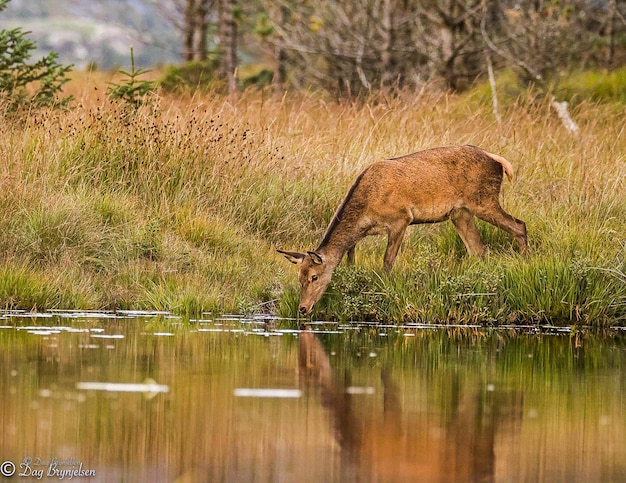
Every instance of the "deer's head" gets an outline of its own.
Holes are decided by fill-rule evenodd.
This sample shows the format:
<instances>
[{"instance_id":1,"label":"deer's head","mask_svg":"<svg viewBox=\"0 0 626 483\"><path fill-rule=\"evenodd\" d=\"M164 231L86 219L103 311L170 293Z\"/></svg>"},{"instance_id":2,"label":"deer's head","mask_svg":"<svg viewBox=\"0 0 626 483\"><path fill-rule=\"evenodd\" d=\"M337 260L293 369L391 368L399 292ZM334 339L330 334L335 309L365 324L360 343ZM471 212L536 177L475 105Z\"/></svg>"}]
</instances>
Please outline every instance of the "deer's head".
<instances>
[{"instance_id":1,"label":"deer's head","mask_svg":"<svg viewBox=\"0 0 626 483\"><path fill-rule=\"evenodd\" d=\"M306 315L310 313L314 305L322 296L330 282L334 268L334 265L325 261L323 256L316 252L311 251L306 253L290 252L279 250L277 251L284 255L290 262L300 265L298 278L301 285L301 293L299 305L299 314Z\"/></svg>"}]
</instances>

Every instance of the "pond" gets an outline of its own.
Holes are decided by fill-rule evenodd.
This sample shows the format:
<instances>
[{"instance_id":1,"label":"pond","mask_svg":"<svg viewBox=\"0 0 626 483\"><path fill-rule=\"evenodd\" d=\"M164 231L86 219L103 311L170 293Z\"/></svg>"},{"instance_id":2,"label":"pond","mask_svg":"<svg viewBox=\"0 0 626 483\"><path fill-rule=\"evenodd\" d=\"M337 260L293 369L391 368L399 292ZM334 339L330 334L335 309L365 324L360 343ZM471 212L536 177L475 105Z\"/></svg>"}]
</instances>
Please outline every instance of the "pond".
<instances>
[{"instance_id":1,"label":"pond","mask_svg":"<svg viewBox=\"0 0 626 483\"><path fill-rule=\"evenodd\" d=\"M0 470L17 482L56 479L97 482L127 481L174 482L245 482L454 481L517 482L626 481L626 330L612 329L605 332L531 327L486 328L313 323L300 329L298 321L258 317L213 316L184 322L167 314L130 312L28 314L9 311L0 317L0 394L1 402Z\"/></svg>"}]
</instances>

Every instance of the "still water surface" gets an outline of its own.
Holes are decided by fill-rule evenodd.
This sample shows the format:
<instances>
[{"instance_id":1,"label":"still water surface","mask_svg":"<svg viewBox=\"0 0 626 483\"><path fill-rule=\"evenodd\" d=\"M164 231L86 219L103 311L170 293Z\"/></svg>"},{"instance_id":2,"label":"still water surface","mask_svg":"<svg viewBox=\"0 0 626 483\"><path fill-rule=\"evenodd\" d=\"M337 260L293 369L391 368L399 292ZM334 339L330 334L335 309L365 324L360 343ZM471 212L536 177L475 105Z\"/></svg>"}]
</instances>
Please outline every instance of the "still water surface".
<instances>
[{"instance_id":1,"label":"still water surface","mask_svg":"<svg viewBox=\"0 0 626 483\"><path fill-rule=\"evenodd\" d=\"M68 313L30 315L10 312L0 316L0 465L6 475L15 467L13 481L65 480L99 482L329 482L370 481L601 482L626 482L626 331L615 329L602 334L526 328L506 329L407 327L315 323L300 331L296 321L260 318L213 317L187 322L166 315L127 312L114 314Z\"/></svg>"}]
</instances>

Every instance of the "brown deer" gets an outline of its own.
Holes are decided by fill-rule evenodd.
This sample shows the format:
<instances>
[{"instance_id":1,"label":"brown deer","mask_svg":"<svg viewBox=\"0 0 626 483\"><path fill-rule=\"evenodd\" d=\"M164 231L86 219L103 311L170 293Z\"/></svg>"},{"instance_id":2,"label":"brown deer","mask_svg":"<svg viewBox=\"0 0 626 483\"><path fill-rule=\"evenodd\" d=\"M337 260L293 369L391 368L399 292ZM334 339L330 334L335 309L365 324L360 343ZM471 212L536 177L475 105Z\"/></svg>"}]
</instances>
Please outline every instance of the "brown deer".
<instances>
[{"instance_id":1,"label":"brown deer","mask_svg":"<svg viewBox=\"0 0 626 483\"><path fill-rule=\"evenodd\" d=\"M412 224L433 223L451 219L470 255L484 256L485 247L474 221L475 216L513 235L524 254L528 252L526 224L504 211L498 202L503 173L512 181L513 168L506 159L475 146L467 145L430 149L401 157L379 161L366 168L357 178L331 220L323 240L316 250L305 253L280 251L290 262L301 264L298 277L302 287L299 308L302 315L310 313L314 304L320 299L330 282L333 271L347 252L348 263L353 263L355 244L368 235L387 234L388 242L384 257L384 270L391 270L407 227Z\"/></svg>"}]
</instances>

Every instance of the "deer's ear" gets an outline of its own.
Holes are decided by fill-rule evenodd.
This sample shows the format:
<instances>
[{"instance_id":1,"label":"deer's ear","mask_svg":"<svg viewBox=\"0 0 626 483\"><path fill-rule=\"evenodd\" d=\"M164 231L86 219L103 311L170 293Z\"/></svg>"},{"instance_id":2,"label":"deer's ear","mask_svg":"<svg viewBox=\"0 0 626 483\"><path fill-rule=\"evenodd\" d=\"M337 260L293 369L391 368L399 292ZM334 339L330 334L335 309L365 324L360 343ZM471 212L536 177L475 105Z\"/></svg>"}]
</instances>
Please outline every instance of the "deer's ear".
<instances>
[{"instance_id":1,"label":"deer's ear","mask_svg":"<svg viewBox=\"0 0 626 483\"><path fill-rule=\"evenodd\" d=\"M278 252L285 256L291 263L298 264L302 262L306 255L303 253L294 252L290 252L279 250L276 251Z\"/></svg>"},{"instance_id":2,"label":"deer's ear","mask_svg":"<svg viewBox=\"0 0 626 483\"><path fill-rule=\"evenodd\" d=\"M306 253L311 257L313 263L317 265L319 265L323 263L323 259L322 258L319 254L315 252L310 251Z\"/></svg>"}]
</instances>

